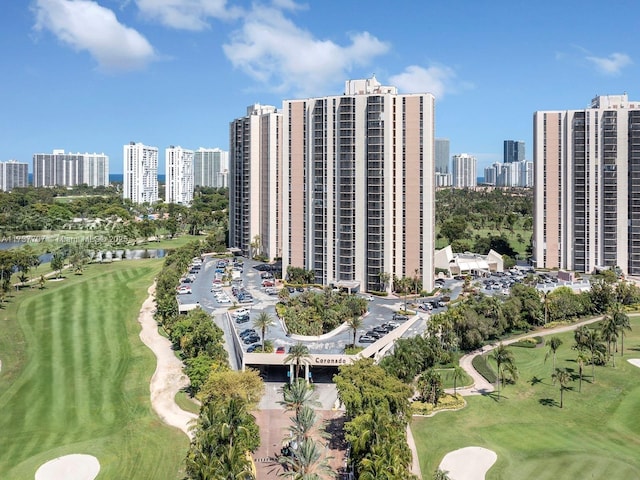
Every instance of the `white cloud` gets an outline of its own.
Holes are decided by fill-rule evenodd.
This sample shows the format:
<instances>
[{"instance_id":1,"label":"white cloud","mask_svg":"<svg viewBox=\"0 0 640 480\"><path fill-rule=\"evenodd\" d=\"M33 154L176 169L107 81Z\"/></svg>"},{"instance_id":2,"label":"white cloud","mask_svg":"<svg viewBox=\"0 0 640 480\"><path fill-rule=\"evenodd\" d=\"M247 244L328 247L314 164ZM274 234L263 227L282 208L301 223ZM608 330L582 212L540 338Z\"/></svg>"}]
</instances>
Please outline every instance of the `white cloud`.
<instances>
[{"instance_id":1,"label":"white cloud","mask_svg":"<svg viewBox=\"0 0 640 480\"><path fill-rule=\"evenodd\" d=\"M316 38L309 32L298 27L285 17L280 10L268 7L254 6L252 11L245 17L242 27L232 35L231 41L223 46L224 52L235 67L244 71L254 79L264 83L276 83L274 89L281 92L292 91L299 96L320 95L328 89L333 89L347 79L347 74L353 67L367 65L374 57L388 52L389 46L367 32L353 33L349 35L350 44L343 46L337 44L330 40L323 40Z\"/></svg>"},{"instance_id":2,"label":"white cloud","mask_svg":"<svg viewBox=\"0 0 640 480\"><path fill-rule=\"evenodd\" d=\"M132 70L142 68L155 58L154 49L146 39L137 31L119 23L113 11L88 0L37 0L34 7L36 16L35 31L47 30L54 34L58 39L79 51L88 51L97 61L102 69L113 71L118 70Z\"/></svg>"},{"instance_id":3,"label":"white cloud","mask_svg":"<svg viewBox=\"0 0 640 480\"><path fill-rule=\"evenodd\" d=\"M210 18L221 19L229 19L236 18L240 13L240 9L235 7L227 8L226 0L136 0L136 3L142 15L147 17L153 20L157 20L164 25L172 28L186 30L198 31L209 27L208 21Z\"/></svg>"},{"instance_id":4,"label":"white cloud","mask_svg":"<svg viewBox=\"0 0 640 480\"><path fill-rule=\"evenodd\" d=\"M633 63L631 59L627 54L621 53L613 53L606 57L587 56L586 59L594 64L599 71L608 75L619 75L623 68Z\"/></svg>"},{"instance_id":5,"label":"white cloud","mask_svg":"<svg viewBox=\"0 0 640 480\"><path fill-rule=\"evenodd\" d=\"M390 78L390 83L398 87L398 90L403 93L432 93L438 100L448 93L453 93L456 89L456 73L451 67L434 65L426 68L415 65L407 66L405 71Z\"/></svg>"}]
</instances>

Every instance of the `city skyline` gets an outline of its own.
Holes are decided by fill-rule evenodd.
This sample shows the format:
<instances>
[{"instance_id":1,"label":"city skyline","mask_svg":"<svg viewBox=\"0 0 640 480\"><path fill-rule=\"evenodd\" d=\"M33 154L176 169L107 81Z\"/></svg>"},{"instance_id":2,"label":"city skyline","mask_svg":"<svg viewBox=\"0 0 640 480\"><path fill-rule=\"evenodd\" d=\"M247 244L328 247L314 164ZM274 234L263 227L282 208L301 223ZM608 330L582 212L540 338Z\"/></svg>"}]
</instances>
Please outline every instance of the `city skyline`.
<instances>
[{"instance_id":1,"label":"city skyline","mask_svg":"<svg viewBox=\"0 0 640 480\"><path fill-rule=\"evenodd\" d=\"M503 140L511 138L532 146L533 112L557 108L576 109L587 107L585 100L604 94L640 93L631 91L640 55L631 29L620 29L616 22L602 22L597 36L577 26L591 23L594 11L602 11L602 4L594 1L519 3L500 1L482 4L446 5L402 1L394 4L392 17L386 4L350 5L331 0L311 5L284 0L262 3L238 2L230 4L208 0L153 2L146 0L38 0L4 4L0 35L4 47L0 65L8 73L0 97L7 112L0 126L7 140L0 151L0 161L14 160L31 164L33 153L58 149L105 152L112 160L112 174L122 173L122 145L134 138L163 149L173 144L196 150L201 145L228 150L229 124L246 105L258 103L282 107L282 101L342 94L344 78L368 78L374 73L382 84L397 85L400 93L433 93L436 99L435 136L451 139L451 154L468 153L478 158L478 170L502 159ZM616 5L616 12L633 18L640 5L627 1ZM503 12L517 10L522 22L515 22ZM164 157L158 169L164 172Z\"/></svg>"}]
</instances>

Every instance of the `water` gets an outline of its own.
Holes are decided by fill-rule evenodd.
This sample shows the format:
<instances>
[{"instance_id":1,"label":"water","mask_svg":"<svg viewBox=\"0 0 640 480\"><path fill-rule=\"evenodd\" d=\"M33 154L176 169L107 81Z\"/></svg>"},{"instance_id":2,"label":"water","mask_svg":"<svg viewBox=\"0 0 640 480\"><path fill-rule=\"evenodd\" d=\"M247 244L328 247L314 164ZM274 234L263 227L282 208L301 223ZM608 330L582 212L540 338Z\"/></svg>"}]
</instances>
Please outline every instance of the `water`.
<instances>
[{"instance_id":1,"label":"water","mask_svg":"<svg viewBox=\"0 0 640 480\"><path fill-rule=\"evenodd\" d=\"M116 249L112 251L94 251L93 260L113 260L153 258L164 258L165 254L165 249ZM27 242L0 241L0 250L8 250L14 248L19 248L27 245ZM53 256L53 253L44 253L38 257L41 264L50 262Z\"/></svg>"}]
</instances>

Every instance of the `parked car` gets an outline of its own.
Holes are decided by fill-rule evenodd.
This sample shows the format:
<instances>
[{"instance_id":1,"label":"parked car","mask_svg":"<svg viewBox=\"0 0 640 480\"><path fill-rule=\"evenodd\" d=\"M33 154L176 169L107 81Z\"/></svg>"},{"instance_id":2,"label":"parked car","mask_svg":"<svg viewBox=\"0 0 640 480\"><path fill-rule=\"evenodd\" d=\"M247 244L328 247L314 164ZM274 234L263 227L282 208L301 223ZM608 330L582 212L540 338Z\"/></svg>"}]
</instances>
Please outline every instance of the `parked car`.
<instances>
[{"instance_id":1,"label":"parked car","mask_svg":"<svg viewBox=\"0 0 640 480\"><path fill-rule=\"evenodd\" d=\"M391 318L395 321L407 321L409 317L408 316L397 313L394 313L393 317Z\"/></svg>"},{"instance_id":2,"label":"parked car","mask_svg":"<svg viewBox=\"0 0 640 480\"><path fill-rule=\"evenodd\" d=\"M253 335L257 335L257 333L255 329L252 328L248 328L239 333L240 338L241 337L244 337L253 334Z\"/></svg>"},{"instance_id":3,"label":"parked car","mask_svg":"<svg viewBox=\"0 0 640 480\"><path fill-rule=\"evenodd\" d=\"M189 285L180 285L177 289L177 293L180 294L190 294L192 293L191 288Z\"/></svg>"},{"instance_id":4,"label":"parked car","mask_svg":"<svg viewBox=\"0 0 640 480\"><path fill-rule=\"evenodd\" d=\"M369 335L364 334L366 335L361 335L359 338L359 342L362 343L374 343L377 339Z\"/></svg>"},{"instance_id":5,"label":"parked car","mask_svg":"<svg viewBox=\"0 0 640 480\"><path fill-rule=\"evenodd\" d=\"M243 343L248 344L246 345L250 344L255 343L260 341L260 337L257 335L249 335L243 339Z\"/></svg>"},{"instance_id":6,"label":"parked car","mask_svg":"<svg viewBox=\"0 0 640 480\"><path fill-rule=\"evenodd\" d=\"M254 345L250 345L247 349L247 353L252 353L256 351L258 349L262 349L262 344L252 344Z\"/></svg>"},{"instance_id":7,"label":"parked car","mask_svg":"<svg viewBox=\"0 0 640 480\"><path fill-rule=\"evenodd\" d=\"M247 315L250 314L250 309L248 308L241 308L232 312L232 315L238 317L236 316L241 316L247 314Z\"/></svg>"},{"instance_id":8,"label":"parked car","mask_svg":"<svg viewBox=\"0 0 640 480\"><path fill-rule=\"evenodd\" d=\"M250 320L250 316L248 315L244 316L236 317L235 321L236 321L237 324L240 324L248 322Z\"/></svg>"},{"instance_id":9,"label":"parked car","mask_svg":"<svg viewBox=\"0 0 640 480\"><path fill-rule=\"evenodd\" d=\"M284 354L285 352L285 348L286 347L282 346L277 347L275 354Z\"/></svg>"}]
</instances>

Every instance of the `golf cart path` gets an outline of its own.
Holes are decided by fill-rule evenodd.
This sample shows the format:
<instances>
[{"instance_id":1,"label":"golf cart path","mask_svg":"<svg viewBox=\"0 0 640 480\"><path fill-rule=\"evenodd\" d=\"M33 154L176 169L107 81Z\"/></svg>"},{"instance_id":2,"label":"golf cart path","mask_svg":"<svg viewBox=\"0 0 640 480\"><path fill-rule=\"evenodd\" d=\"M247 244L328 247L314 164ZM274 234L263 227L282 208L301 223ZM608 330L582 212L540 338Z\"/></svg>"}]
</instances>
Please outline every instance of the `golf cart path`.
<instances>
[{"instance_id":1,"label":"golf cart path","mask_svg":"<svg viewBox=\"0 0 640 480\"><path fill-rule=\"evenodd\" d=\"M140 338L144 344L152 350L157 360L157 366L150 383L150 394L152 407L164 422L181 430L191 439L192 435L188 428L197 415L183 410L175 403L175 395L183 388L189 384L189 380L183 371L183 364L175 355L170 340L160 335L158 331L158 326L153 316L155 305L154 295L156 286L155 282L148 290L149 295L142 305L138 319L141 326Z\"/></svg>"},{"instance_id":2,"label":"golf cart path","mask_svg":"<svg viewBox=\"0 0 640 480\"><path fill-rule=\"evenodd\" d=\"M523 339L538 336L547 336L572 331L581 326L586 325L600 321L604 317L600 316L569 325L564 325L545 330L540 330L520 336L489 345L485 345L480 349L466 355L460 358L460 365L468 375L472 377L474 383L471 387L458 388L456 392L463 396L480 395L486 394L494 391L494 385L489 382L479 373L475 369L472 364L473 359L478 355L482 355L495 349L499 344L508 345L514 343ZM447 389L447 392L452 393L454 389Z\"/></svg>"}]
</instances>

